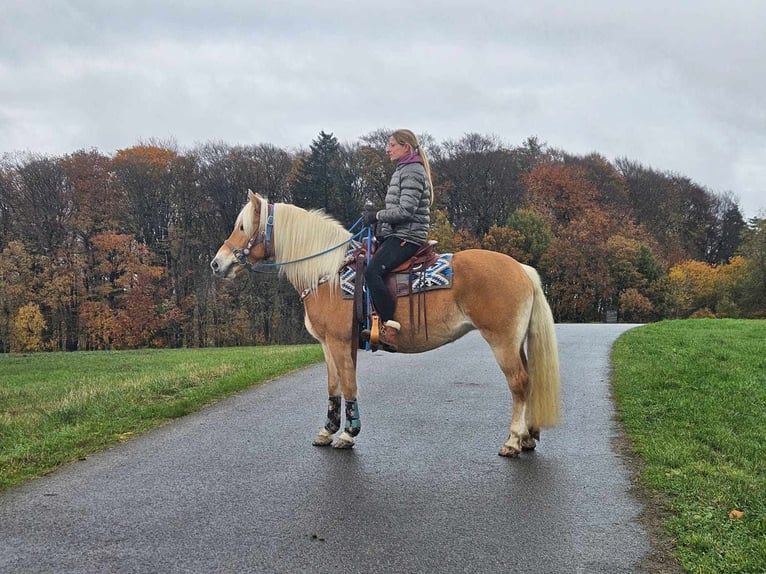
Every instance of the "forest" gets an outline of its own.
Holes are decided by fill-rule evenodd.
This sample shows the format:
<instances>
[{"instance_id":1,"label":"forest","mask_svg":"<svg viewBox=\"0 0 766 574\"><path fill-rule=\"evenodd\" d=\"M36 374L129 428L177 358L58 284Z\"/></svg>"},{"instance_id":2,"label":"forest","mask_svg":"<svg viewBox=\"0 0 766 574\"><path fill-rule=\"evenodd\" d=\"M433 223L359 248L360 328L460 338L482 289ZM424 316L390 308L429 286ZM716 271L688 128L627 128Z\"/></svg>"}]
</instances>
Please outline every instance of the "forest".
<instances>
[{"instance_id":1,"label":"forest","mask_svg":"<svg viewBox=\"0 0 766 574\"><path fill-rule=\"evenodd\" d=\"M3 155L0 168L0 352L60 351L288 344L312 341L303 325L302 304L289 283L270 270L247 274L230 283L214 280L208 264L230 231L250 188L274 202L289 202L308 209L323 209L348 227L358 219L367 201L381 207L393 166L384 153L390 130L380 129L342 145L331 133L320 132L308 149L287 150L268 144L242 146L210 141L182 151L175 143L151 141L107 154L88 148L57 157L23 152ZM615 315L622 322L649 322L667 318L706 317L766 317L766 220L759 216L745 222L734 194L715 192L686 177L621 157L611 162L599 154L573 155L530 137L520 145L509 145L494 137L474 133L439 143L425 133L420 139L429 155L436 193L431 233L442 253L480 247L503 252L538 269L557 322L598 322Z\"/></svg>"}]
</instances>

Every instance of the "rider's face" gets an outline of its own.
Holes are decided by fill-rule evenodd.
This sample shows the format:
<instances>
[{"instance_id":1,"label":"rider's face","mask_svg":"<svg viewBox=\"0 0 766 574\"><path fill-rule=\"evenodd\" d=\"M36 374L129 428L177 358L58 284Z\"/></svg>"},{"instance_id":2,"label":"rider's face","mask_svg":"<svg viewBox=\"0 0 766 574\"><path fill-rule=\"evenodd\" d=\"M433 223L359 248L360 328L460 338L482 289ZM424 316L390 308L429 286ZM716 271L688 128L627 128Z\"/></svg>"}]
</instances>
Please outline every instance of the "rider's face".
<instances>
[{"instance_id":1,"label":"rider's face","mask_svg":"<svg viewBox=\"0 0 766 574\"><path fill-rule=\"evenodd\" d=\"M391 137L387 146L386 150L389 157L392 161L397 161L409 153L411 149L408 144L401 144L395 140L395 138Z\"/></svg>"}]
</instances>

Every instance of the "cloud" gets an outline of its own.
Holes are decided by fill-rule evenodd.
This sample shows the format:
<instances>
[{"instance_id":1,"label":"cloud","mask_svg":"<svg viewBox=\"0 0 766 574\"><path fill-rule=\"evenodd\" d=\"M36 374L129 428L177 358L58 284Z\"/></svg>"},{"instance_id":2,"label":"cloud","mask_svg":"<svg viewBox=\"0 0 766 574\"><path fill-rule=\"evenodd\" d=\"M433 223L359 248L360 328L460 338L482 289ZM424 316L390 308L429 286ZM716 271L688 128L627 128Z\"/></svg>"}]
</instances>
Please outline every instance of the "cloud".
<instances>
[{"instance_id":1,"label":"cloud","mask_svg":"<svg viewBox=\"0 0 766 574\"><path fill-rule=\"evenodd\" d=\"M0 153L23 149L56 154L94 146L107 153L149 138L173 138L184 147L207 141L274 144L285 147L307 147L322 129L347 142L381 127L410 127L443 141L471 132L494 135L513 146L533 135L553 146L576 154L596 151L611 159L626 157L661 170L679 172L717 192L733 191L747 217L766 207L766 107L766 68L762 56L762 22L766 21L766 4L753 0L682 2L551 2L436 1L375 3L356 0L321 3L297 0L266 3L247 1L201 2L71 0L9 2L0 25Z\"/></svg>"}]
</instances>

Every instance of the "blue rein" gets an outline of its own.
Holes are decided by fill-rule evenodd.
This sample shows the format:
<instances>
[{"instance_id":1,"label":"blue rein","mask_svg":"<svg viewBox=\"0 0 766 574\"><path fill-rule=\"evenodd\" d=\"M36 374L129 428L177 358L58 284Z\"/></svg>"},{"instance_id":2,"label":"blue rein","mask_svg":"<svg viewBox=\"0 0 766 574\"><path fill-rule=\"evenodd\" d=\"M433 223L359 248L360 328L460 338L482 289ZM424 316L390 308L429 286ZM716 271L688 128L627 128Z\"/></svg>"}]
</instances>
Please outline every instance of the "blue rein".
<instances>
[{"instance_id":1,"label":"blue rein","mask_svg":"<svg viewBox=\"0 0 766 574\"><path fill-rule=\"evenodd\" d=\"M252 272L258 272L263 268L277 268L286 265L298 263L318 257L331 252L345 245L361 238L367 232L368 241L370 240L371 234L371 226L362 226L362 228L348 239L339 244L317 253L297 259L283 262L267 263L258 262L254 265L247 261L247 256L252 248L258 241L251 241L245 249L231 249L238 262ZM274 221L273 220L273 204L269 204L268 216L265 233L262 240L265 244L267 258L272 253L271 249L272 245ZM347 231L352 232L363 220L362 216Z\"/></svg>"}]
</instances>

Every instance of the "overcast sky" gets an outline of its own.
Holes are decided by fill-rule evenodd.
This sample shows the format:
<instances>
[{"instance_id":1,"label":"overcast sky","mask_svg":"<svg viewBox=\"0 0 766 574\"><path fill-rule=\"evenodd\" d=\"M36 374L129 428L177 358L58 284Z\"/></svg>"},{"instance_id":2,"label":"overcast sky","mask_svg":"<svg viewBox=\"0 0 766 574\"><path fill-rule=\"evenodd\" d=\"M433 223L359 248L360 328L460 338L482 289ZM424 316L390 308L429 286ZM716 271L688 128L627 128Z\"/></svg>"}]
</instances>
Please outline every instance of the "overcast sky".
<instances>
[{"instance_id":1,"label":"overcast sky","mask_svg":"<svg viewBox=\"0 0 766 574\"><path fill-rule=\"evenodd\" d=\"M322 129L349 143L376 129L406 127L442 142L474 131L515 147L532 135L551 146L576 154L600 153L611 161L622 156L656 169L684 175L718 193L733 192L746 218L766 213L766 0L557 0L412 0L406 1L310 0L0 0L0 154L22 150L57 155L94 147L107 154L151 139L174 140L182 149L213 140L237 145L268 143L290 149L307 148Z\"/></svg>"}]
</instances>

